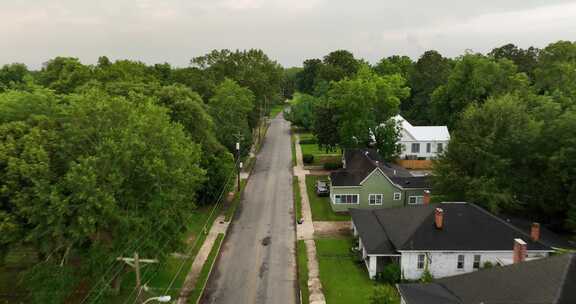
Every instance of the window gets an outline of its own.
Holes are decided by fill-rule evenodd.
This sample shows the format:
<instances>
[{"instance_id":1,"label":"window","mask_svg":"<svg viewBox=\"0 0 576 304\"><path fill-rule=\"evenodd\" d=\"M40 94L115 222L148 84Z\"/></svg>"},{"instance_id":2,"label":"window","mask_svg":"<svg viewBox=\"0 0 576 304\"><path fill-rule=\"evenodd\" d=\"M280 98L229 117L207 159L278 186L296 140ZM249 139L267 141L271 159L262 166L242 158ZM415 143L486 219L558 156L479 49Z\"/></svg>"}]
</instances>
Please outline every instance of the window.
<instances>
[{"instance_id":1,"label":"window","mask_svg":"<svg viewBox=\"0 0 576 304\"><path fill-rule=\"evenodd\" d=\"M401 192L395 192L393 196L393 199L396 200L400 200L401 198Z\"/></svg>"},{"instance_id":2,"label":"window","mask_svg":"<svg viewBox=\"0 0 576 304\"><path fill-rule=\"evenodd\" d=\"M480 267L481 260L481 256L479 255L474 255L473 268L474 269L479 269Z\"/></svg>"},{"instance_id":3,"label":"window","mask_svg":"<svg viewBox=\"0 0 576 304\"><path fill-rule=\"evenodd\" d=\"M429 153L431 152L431 143L427 143L426 146L426 152Z\"/></svg>"},{"instance_id":4,"label":"window","mask_svg":"<svg viewBox=\"0 0 576 304\"><path fill-rule=\"evenodd\" d=\"M425 263L425 255L423 254L419 254L418 257L417 265L417 269L424 269Z\"/></svg>"},{"instance_id":5,"label":"window","mask_svg":"<svg viewBox=\"0 0 576 304\"><path fill-rule=\"evenodd\" d=\"M438 143L437 146L437 153L442 153L443 151L443 143Z\"/></svg>"},{"instance_id":6,"label":"window","mask_svg":"<svg viewBox=\"0 0 576 304\"><path fill-rule=\"evenodd\" d=\"M358 204L358 199L359 195L355 194L336 194L338 195L334 195L334 203L337 204Z\"/></svg>"},{"instance_id":7,"label":"window","mask_svg":"<svg viewBox=\"0 0 576 304\"><path fill-rule=\"evenodd\" d=\"M383 199L383 194L369 194L369 205L382 205Z\"/></svg>"},{"instance_id":8,"label":"window","mask_svg":"<svg viewBox=\"0 0 576 304\"><path fill-rule=\"evenodd\" d=\"M409 199L408 204L414 205L419 204L423 204L423 196L410 196Z\"/></svg>"},{"instance_id":9,"label":"window","mask_svg":"<svg viewBox=\"0 0 576 304\"><path fill-rule=\"evenodd\" d=\"M465 256L463 255L458 255L457 269L464 269Z\"/></svg>"},{"instance_id":10,"label":"window","mask_svg":"<svg viewBox=\"0 0 576 304\"><path fill-rule=\"evenodd\" d=\"M411 148L411 152L414 153L419 153L420 151L420 144L418 143L412 143Z\"/></svg>"}]
</instances>

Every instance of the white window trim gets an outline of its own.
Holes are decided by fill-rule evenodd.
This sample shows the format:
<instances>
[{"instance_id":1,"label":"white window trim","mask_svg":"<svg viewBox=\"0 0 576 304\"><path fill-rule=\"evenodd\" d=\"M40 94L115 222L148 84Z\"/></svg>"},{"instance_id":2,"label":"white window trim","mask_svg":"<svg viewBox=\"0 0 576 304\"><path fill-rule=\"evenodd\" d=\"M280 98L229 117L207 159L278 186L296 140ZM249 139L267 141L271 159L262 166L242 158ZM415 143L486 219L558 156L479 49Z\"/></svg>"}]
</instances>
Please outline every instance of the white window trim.
<instances>
[{"instance_id":1,"label":"white window trim","mask_svg":"<svg viewBox=\"0 0 576 304\"><path fill-rule=\"evenodd\" d=\"M360 200L359 194L346 194L342 193L344 194L334 194L332 200L334 204L343 205L358 205ZM346 203L336 202L335 196L356 196L356 203Z\"/></svg>"},{"instance_id":2,"label":"white window trim","mask_svg":"<svg viewBox=\"0 0 576 304\"><path fill-rule=\"evenodd\" d=\"M394 192L393 196L393 200L398 201L396 200L401 200L402 198L402 193L400 192Z\"/></svg>"},{"instance_id":3,"label":"white window trim","mask_svg":"<svg viewBox=\"0 0 576 304\"><path fill-rule=\"evenodd\" d=\"M457 270L464 270L465 268L466 255L460 254L458 255L457 256L457 264L456 266ZM458 265L460 262L460 257L462 257L462 267L460 268L459 269Z\"/></svg>"},{"instance_id":4,"label":"white window trim","mask_svg":"<svg viewBox=\"0 0 576 304\"><path fill-rule=\"evenodd\" d=\"M411 205L419 205L423 204L423 198L425 197L421 196L409 196L408 200L408 204ZM411 198L416 198L416 203L412 203L410 202ZM421 203L418 203L418 199L420 198L421 199Z\"/></svg>"},{"instance_id":5,"label":"white window trim","mask_svg":"<svg viewBox=\"0 0 576 304\"><path fill-rule=\"evenodd\" d=\"M369 205L373 206L378 205L382 205L383 203L383 194L369 194L369 200L368 198ZM375 198L374 201L375 199L375 203L372 203L372 198ZM380 198L380 202L378 204L378 200L376 198L378 198L378 197Z\"/></svg>"},{"instance_id":6,"label":"white window trim","mask_svg":"<svg viewBox=\"0 0 576 304\"><path fill-rule=\"evenodd\" d=\"M426 260L426 255L424 254L418 254L417 259L417 269L419 269L420 270L425 268ZM422 267L418 267L420 266L420 257L424 257L422 261Z\"/></svg>"}]
</instances>

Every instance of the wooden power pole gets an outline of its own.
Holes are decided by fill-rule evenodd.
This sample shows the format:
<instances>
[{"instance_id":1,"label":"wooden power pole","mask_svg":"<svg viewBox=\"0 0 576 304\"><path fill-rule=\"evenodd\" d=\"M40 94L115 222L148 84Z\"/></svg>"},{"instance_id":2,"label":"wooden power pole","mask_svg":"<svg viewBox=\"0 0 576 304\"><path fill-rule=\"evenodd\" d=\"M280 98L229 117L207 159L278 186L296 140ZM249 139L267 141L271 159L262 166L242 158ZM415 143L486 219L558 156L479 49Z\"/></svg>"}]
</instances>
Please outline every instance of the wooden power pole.
<instances>
[{"instance_id":1,"label":"wooden power pole","mask_svg":"<svg viewBox=\"0 0 576 304\"><path fill-rule=\"evenodd\" d=\"M136 275L136 288L139 292L141 288L141 275L140 268L141 268L140 264L143 263L147 264L152 263L158 263L158 259L140 259L139 256L138 252L135 252L133 257L118 257L117 260L125 262L127 264L133 268L134 268Z\"/></svg>"}]
</instances>

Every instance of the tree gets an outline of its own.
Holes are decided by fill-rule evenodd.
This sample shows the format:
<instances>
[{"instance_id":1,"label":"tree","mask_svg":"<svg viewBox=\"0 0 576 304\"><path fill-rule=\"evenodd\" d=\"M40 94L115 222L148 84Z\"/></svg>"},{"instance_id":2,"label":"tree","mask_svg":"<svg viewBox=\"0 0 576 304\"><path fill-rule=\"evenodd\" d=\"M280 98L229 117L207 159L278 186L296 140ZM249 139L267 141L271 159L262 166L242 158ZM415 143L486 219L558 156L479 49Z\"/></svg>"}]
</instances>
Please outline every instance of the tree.
<instances>
[{"instance_id":1,"label":"tree","mask_svg":"<svg viewBox=\"0 0 576 304\"><path fill-rule=\"evenodd\" d=\"M359 61L355 59L353 54L345 50L338 50L330 53L324 57L323 62L319 69L318 74L315 80L315 86L322 82L330 83L332 81L338 81L348 77L354 76L358 71L360 67Z\"/></svg>"},{"instance_id":2,"label":"tree","mask_svg":"<svg viewBox=\"0 0 576 304\"><path fill-rule=\"evenodd\" d=\"M536 67L538 62L538 58L540 50L531 46L527 49L522 49L513 44L510 43L494 49L487 55L497 60L504 59L508 59L514 62L517 67L519 72L522 72L526 74L532 79L534 79L534 71Z\"/></svg>"},{"instance_id":3,"label":"tree","mask_svg":"<svg viewBox=\"0 0 576 304\"><path fill-rule=\"evenodd\" d=\"M339 135L339 118L337 105L332 101L326 98L320 98L314 107L314 122L313 131L318 141L319 146L327 151L332 151L337 148L341 141Z\"/></svg>"},{"instance_id":4,"label":"tree","mask_svg":"<svg viewBox=\"0 0 576 304\"><path fill-rule=\"evenodd\" d=\"M289 68L284 69L282 85L282 97L286 99L291 99L296 90L297 87L298 75L303 69L299 67L293 67Z\"/></svg>"},{"instance_id":5,"label":"tree","mask_svg":"<svg viewBox=\"0 0 576 304\"><path fill-rule=\"evenodd\" d=\"M461 119L452 133L450 145L446 152L442 155L434 167L433 184L436 192L445 195L447 200L457 200L473 202L485 207L493 212L517 210L520 203L518 194L525 189L522 185L522 176L531 168L533 151L538 148L536 143L541 131L540 124L530 115L526 104L515 95L505 95L497 98L490 98L483 104L472 104L464 111Z\"/></svg>"},{"instance_id":6,"label":"tree","mask_svg":"<svg viewBox=\"0 0 576 304\"><path fill-rule=\"evenodd\" d=\"M207 178L198 193L199 202L203 204L213 203L217 200L223 184L225 184L231 171L234 166L234 160L232 154L219 142L215 133L215 128L212 117L209 114L200 96L183 85L173 85L163 87L156 93L160 105L164 106L170 109L170 114L172 121L179 123L183 126L191 140L200 145L202 150L202 157L199 165L206 171Z\"/></svg>"},{"instance_id":7,"label":"tree","mask_svg":"<svg viewBox=\"0 0 576 304\"><path fill-rule=\"evenodd\" d=\"M287 117L289 121L305 130L311 130L314 125L314 105L316 104L318 99L312 96L306 94L296 93L293 98L291 102L291 108L289 113Z\"/></svg>"},{"instance_id":8,"label":"tree","mask_svg":"<svg viewBox=\"0 0 576 304\"><path fill-rule=\"evenodd\" d=\"M216 134L222 144L227 147L229 151L235 152L236 142L241 142L242 153L246 154L249 150L252 142L252 134L249 125L249 115L254 109L254 95L249 89L242 87L232 80L228 79L220 84L215 90L215 95L209 100L209 111L213 118L215 124Z\"/></svg>"},{"instance_id":9,"label":"tree","mask_svg":"<svg viewBox=\"0 0 576 304\"><path fill-rule=\"evenodd\" d=\"M479 54L466 54L457 60L456 64L449 77L446 84L442 85L435 90L432 95L431 105L432 115L432 122L438 124L446 124L451 130L455 125L457 120L464 109L470 104L474 102L482 102L490 96L494 96L514 92L526 92L530 91L528 78L525 74L517 73L517 69L513 62L505 59L497 61L483 56Z\"/></svg>"},{"instance_id":10,"label":"tree","mask_svg":"<svg viewBox=\"0 0 576 304\"><path fill-rule=\"evenodd\" d=\"M438 86L445 84L450 74L452 67L452 63L450 59L444 57L436 51L431 50L425 52L414 65L407 77L408 83L411 89L411 97L405 100L401 105L402 115L414 123L424 125L432 123L430 109L429 111L431 95Z\"/></svg>"},{"instance_id":11,"label":"tree","mask_svg":"<svg viewBox=\"0 0 576 304\"><path fill-rule=\"evenodd\" d=\"M395 160L399 155L401 151L401 147L398 143L401 129L397 122L392 118L388 120L375 127L374 132L374 144L377 150L379 155L385 160L391 162Z\"/></svg>"},{"instance_id":12,"label":"tree","mask_svg":"<svg viewBox=\"0 0 576 304\"><path fill-rule=\"evenodd\" d=\"M119 97L112 97L98 90L62 97L41 90L36 92L13 92L0 95L0 187L2 191L0 195L0 235L11 235L2 239L1 247L14 246L24 243L37 251L42 262L37 267L53 267L71 265L73 260L86 260L85 267L73 269L79 277L99 277L102 271L103 257L118 256L134 239L139 239L139 252L144 256L155 256L163 260L168 253L180 248L190 212L195 208L196 193L204 180L205 173L200 167L200 147L191 141L179 124L172 123L166 109L153 104L150 100L136 104ZM30 274L28 284L33 296L48 293L53 286L44 284L40 270L35 267ZM61 286L75 285L79 282L58 281ZM39 104L31 108L22 107L22 103ZM64 268L59 278L70 277Z\"/></svg>"},{"instance_id":13,"label":"tree","mask_svg":"<svg viewBox=\"0 0 576 304\"><path fill-rule=\"evenodd\" d=\"M316 84L315 82L318 76L320 69L322 65L322 61L319 59L309 59L304 61L303 65L303 69L297 74L296 79L296 83L298 91L311 95L314 91Z\"/></svg>"},{"instance_id":14,"label":"tree","mask_svg":"<svg viewBox=\"0 0 576 304\"><path fill-rule=\"evenodd\" d=\"M82 64L77 58L65 57L57 57L45 63L43 69L39 72L38 79L39 83L60 93L71 93L77 88L86 83L92 76L92 72L90 68Z\"/></svg>"},{"instance_id":15,"label":"tree","mask_svg":"<svg viewBox=\"0 0 576 304\"><path fill-rule=\"evenodd\" d=\"M374 68L377 74L382 76L387 75L400 74L403 78L407 79L411 73L414 66L411 58L407 56L402 56L394 55L386 58L382 58Z\"/></svg>"},{"instance_id":16,"label":"tree","mask_svg":"<svg viewBox=\"0 0 576 304\"><path fill-rule=\"evenodd\" d=\"M0 93L6 89L10 88L17 87L25 82L27 76L31 75L26 65L18 63L14 63L12 64L8 64L3 66L0 70Z\"/></svg>"},{"instance_id":17,"label":"tree","mask_svg":"<svg viewBox=\"0 0 576 304\"><path fill-rule=\"evenodd\" d=\"M390 285L379 285L374 287L372 295L369 296L369 302L372 304L396 304L400 302L398 295L394 287Z\"/></svg>"},{"instance_id":18,"label":"tree","mask_svg":"<svg viewBox=\"0 0 576 304\"><path fill-rule=\"evenodd\" d=\"M369 67L363 66L359 71L356 77L352 79L345 79L334 83L328 94L328 98L334 101L338 109L338 115L339 119L338 126L340 142L340 146L344 148L357 147L366 147L372 142L371 133L379 125L398 113L398 109L402 99L407 97L409 93L409 89L405 86L405 81L400 75L396 75L380 77L373 73Z\"/></svg>"},{"instance_id":19,"label":"tree","mask_svg":"<svg viewBox=\"0 0 576 304\"><path fill-rule=\"evenodd\" d=\"M559 94L571 100L570 104L576 104L576 82L573 80L576 79L576 42L560 41L549 45L540 52L538 66L535 71L535 86L541 92L549 94Z\"/></svg>"}]
</instances>

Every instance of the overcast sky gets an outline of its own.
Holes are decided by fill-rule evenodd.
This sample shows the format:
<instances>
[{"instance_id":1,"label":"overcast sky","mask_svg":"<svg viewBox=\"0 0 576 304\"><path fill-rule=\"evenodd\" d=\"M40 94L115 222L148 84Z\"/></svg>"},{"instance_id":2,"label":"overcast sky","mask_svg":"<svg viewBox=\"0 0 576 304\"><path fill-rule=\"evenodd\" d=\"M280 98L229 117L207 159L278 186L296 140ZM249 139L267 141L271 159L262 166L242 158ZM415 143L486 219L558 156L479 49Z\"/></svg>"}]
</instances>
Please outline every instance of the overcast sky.
<instances>
[{"instance_id":1,"label":"overcast sky","mask_svg":"<svg viewBox=\"0 0 576 304\"><path fill-rule=\"evenodd\" d=\"M458 56L468 49L479 52L486 52L496 46L511 42L523 47L532 45L540 47L557 40L576 40L576 1L552 0L344 0L0 0L0 64L22 62L36 69L45 61L56 56L74 56L86 63L95 63L99 55L107 55L112 59L127 58L141 60L148 63L167 62L177 66L187 66L192 57L201 55L213 49L228 48L232 49L261 48L271 57L285 66L301 66L303 59L321 57L333 50L346 49L371 62L393 54L407 55L416 58L429 49L435 49L447 56Z\"/></svg>"}]
</instances>

